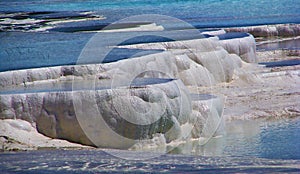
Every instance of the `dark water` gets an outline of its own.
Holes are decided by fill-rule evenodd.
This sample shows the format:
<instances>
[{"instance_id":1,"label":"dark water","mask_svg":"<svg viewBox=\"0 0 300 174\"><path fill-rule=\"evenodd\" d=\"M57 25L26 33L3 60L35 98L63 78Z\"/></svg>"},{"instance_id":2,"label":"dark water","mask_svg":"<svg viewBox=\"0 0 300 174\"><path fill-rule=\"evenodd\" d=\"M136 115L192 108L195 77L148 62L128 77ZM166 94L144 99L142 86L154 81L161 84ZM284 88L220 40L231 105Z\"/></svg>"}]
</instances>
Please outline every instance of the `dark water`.
<instances>
[{"instance_id":1,"label":"dark water","mask_svg":"<svg viewBox=\"0 0 300 174\"><path fill-rule=\"evenodd\" d=\"M291 40L284 41L280 41L272 43L262 44L257 46L257 50L260 51L267 51L280 49L287 50L300 50L300 38Z\"/></svg>"},{"instance_id":2,"label":"dark water","mask_svg":"<svg viewBox=\"0 0 300 174\"><path fill-rule=\"evenodd\" d=\"M299 38L297 39L289 40L263 44L257 46L257 51L263 51L280 50L289 50L291 51L296 50L300 50L300 40ZM275 67L291 66L300 65L300 60L298 59L290 59L292 60L287 60L271 62L260 62L259 64L265 65L265 66L270 68Z\"/></svg>"},{"instance_id":3,"label":"dark water","mask_svg":"<svg viewBox=\"0 0 300 174\"><path fill-rule=\"evenodd\" d=\"M73 65L77 64L78 58L85 45L94 34L88 33L33 33L11 32L0 32L0 58L1 62L0 67L0 72L3 71L23 69L53 66L64 65ZM151 54L160 52L163 50L148 50L136 49L114 48L106 55L104 60L97 61L97 57L88 63L108 63L128 58ZM142 40L144 38L139 38L141 39L130 40L126 41L132 43Z\"/></svg>"},{"instance_id":4,"label":"dark water","mask_svg":"<svg viewBox=\"0 0 300 174\"><path fill-rule=\"evenodd\" d=\"M53 33L33 33L11 32L0 32L0 46L1 44L0 53L0 58L1 62L0 67L0 71L12 70L29 68L51 66L59 65L66 64L64 65L76 64L77 58L80 54L81 50L92 35L90 34L73 34L63 33L59 34Z\"/></svg>"},{"instance_id":5,"label":"dark water","mask_svg":"<svg viewBox=\"0 0 300 174\"><path fill-rule=\"evenodd\" d=\"M291 66L300 65L300 59L294 59L290 60L277 61L273 62L262 62L258 64L264 65L269 68L276 67Z\"/></svg>"}]
</instances>

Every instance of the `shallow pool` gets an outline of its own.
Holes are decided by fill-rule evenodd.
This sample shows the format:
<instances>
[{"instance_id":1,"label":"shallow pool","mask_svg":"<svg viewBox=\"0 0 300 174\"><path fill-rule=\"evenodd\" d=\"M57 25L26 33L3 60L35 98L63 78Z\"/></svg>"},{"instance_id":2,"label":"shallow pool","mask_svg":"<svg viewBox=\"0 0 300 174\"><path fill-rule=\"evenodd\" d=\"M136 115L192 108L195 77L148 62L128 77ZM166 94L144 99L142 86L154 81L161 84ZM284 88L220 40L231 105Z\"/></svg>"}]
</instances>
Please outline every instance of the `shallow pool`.
<instances>
[{"instance_id":1,"label":"shallow pool","mask_svg":"<svg viewBox=\"0 0 300 174\"><path fill-rule=\"evenodd\" d=\"M192 172L197 173L201 172L214 173L218 172L227 173L240 173L275 172L296 173L300 172L300 144L298 140L300 139L300 118L292 119L268 121L255 120L257 121L236 121L227 123L224 136L212 139L209 143L204 146L199 146L195 141L179 145L167 154L153 151L147 152L128 151L118 150L102 150L98 149L94 150L45 150L22 152L12 152L0 153L0 170L5 173L22 173L26 172L35 173L101 173L115 172L119 173L128 172L136 172L140 173L147 172L153 172L157 173L166 172L175 172L179 173L186 172ZM148 158L154 155L154 158ZM113 154L119 154L114 156Z\"/></svg>"},{"instance_id":2,"label":"shallow pool","mask_svg":"<svg viewBox=\"0 0 300 174\"><path fill-rule=\"evenodd\" d=\"M297 39L282 41L275 42L271 43L262 44L257 46L257 50L260 51L267 51L280 49L287 50L299 50L300 48L300 38L297 38Z\"/></svg>"}]
</instances>

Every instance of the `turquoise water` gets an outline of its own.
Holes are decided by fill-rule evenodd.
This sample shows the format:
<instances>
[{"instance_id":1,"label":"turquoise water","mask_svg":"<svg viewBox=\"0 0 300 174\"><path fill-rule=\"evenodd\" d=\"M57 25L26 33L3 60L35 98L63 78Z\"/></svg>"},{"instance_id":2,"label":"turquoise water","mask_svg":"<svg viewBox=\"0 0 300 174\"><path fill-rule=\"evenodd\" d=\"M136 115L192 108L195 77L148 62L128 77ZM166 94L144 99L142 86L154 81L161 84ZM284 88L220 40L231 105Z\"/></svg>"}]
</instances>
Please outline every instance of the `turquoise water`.
<instances>
[{"instance_id":1,"label":"turquoise water","mask_svg":"<svg viewBox=\"0 0 300 174\"><path fill-rule=\"evenodd\" d=\"M79 0L75 1L67 0L13 0L11 1L0 1L0 21L7 19L11 12L27 12L24 14L15 13L9 18L14 19L28 19L59 20L73 18L87 18L90 16L79 14L83 11L93 12L93 14L102 15L106 18L102 20L86 20L78 22L71 22L58 24L45 32L23 32L31 28L43 26L44 22L34 25L14 25L0 24L0 62L0 72L4 71L21 69L63 65L69 65L76 64L77 59L85 45L94 34L79 31L93 31L100 30L107 25L111 23L129 16L141 14L160 14L175 17L193 25L197 28L205 28L209 27L216 28L226 26L238 26L277 23L300 23L300 5L297 1L289 0L262 1L258 0L247 1L211 0L193 0L183 1L179 0L175 1L171 0L151 1L136 0L114 1L103 0L99 1L93 0ZM105 61L108 62L115 61L127 58L140 52L147 54L152 53L144 50L114 50ZM157 38L146 37L135 39L135 43L143 42L147 39L152 42ZM194 38L196 37L181 34L182 38ZM89 63L102 63L95 61L90 61ZM173 24L175 28L178 24ZM264 49L262 45L260 48Z\"/></svg>"},{"instance_id":2,"label":"turquoise water","mask_svg":"<svg viewBox=\"0 0 300 174\"><path fill-rule=\"evenodd\" d=\"M161 14L176 17L184 20L197 26L221 26L236 25L234 26L272 23L300 23L300 3L296 0L277 0L269 1L253 0L249 1L231 0L175 0L162 0L158 1L146 0L118 0L114 1L108 0L103 0L99 1L95 0L79 0L75 1L67 0L14 0L10 1L0 1L0 11L97 11L101 14L107 17L107 21L113 21L133 15L144 14Z\"/></svg>"},{"instance_id":3,"label":"turquoise water","mask_svg":"<svg viewBox=\"0 0 300 174\"><path fill-rule=\"evenodd\" d=\"M286 119L269 121L261 120L241 120L229 122L226 122L225 130L222 137L213 138L205 146L200 146L192 142L181 145L172 151L174 153L179 153L184 154L217 157L247 157L269 159L296 160L300 161L300 133L299 135L300 127L300 121L299 117L294 119Z\"/></svg>"}]
</instances>

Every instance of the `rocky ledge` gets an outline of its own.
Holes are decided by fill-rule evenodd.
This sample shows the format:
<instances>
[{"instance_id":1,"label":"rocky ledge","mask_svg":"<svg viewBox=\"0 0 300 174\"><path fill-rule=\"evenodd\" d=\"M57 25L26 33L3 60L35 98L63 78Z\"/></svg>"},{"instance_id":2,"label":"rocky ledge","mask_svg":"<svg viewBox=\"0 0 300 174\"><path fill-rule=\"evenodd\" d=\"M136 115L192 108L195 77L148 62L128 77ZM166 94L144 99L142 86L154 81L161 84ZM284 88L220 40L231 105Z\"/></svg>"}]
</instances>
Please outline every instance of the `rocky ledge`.
<instances>
[{"instance_id":1,"label":"rocky ledge","mask_svg":"<svg viewBox=\"0 0 300 174\"><path fill-rule=\"evenodd\" d=\"M282 37L295 37L300 35L300 24L279 24L275 25L266 25L256 26L244 27L230 28L224 29L228 32L244 32L252 34L255 37L277 37L275 36Z\"/></svg>"},{"instance_id":2,"label":"rocky ledge","mask_svg":"<svg viewBox=\"0 0 300 174\"><path fill-rule=\"evenodd\" d=\"M0 72L0 118L4 120L9 119L27 120L40 133L52 138L57 138L92 146L127 149L139 143L154 138L159 134L166 143L194 138L210 138L218 133L218 128L221 123L224 104L223 96L201 95L199 90L193 91L194 95L190 95L190 87L211 89L215 85L231 82L238 77L245 76L243 72L244 66L250 66L245 61L256 62L255 51L255 40L248 34L244 37L232 38L228 36L216 36L208 38L191 40L130 45L126 45L121 47L134 48L163 49L164 52L132 58L104 64L98 64L63 66L22 70L4 72ZM5 130L2 136L7 136ZM233 44L227 41L232 40Z\"/></svg>"}]
</instances>

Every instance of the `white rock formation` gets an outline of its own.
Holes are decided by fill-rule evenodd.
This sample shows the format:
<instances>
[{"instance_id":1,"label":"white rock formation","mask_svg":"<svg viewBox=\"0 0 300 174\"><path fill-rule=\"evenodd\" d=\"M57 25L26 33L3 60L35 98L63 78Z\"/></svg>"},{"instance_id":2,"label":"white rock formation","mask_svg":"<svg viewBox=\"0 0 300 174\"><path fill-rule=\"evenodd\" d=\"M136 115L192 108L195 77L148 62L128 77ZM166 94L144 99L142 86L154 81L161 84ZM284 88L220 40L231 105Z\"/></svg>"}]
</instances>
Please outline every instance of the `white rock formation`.
<instances>
[{"instance_id":1,"label":"white rock formation","mask_svg":"<svg viewBox=\"0 0 300 174\"><path fill-rule=\"evenodd\" d=\"M80 144L71 143L65 140L52 139L39 133L33 125L26 121L18 119L3 119L5 120L0 120L0 151L3 150L3 151L10 150L8 151L17 150L34 150L40 148L87 148L86 146L78 145Z\"/></svg>"},{"instance_id":2,"label":"white rock formation","mask_svg":"<svg viewBox=\"0 0 300 174\"><path fill-rule=\"evenodd\" d=\"M209 39L202 39L186 41L134 45L126 46L131 48L156 49L162 49L169 50L164 52L140 57L123 60L117 62L105 64L76 65L72 66L62 66L13 71L1 72L0 75L0 89L10 86L31 84L30 82L40 82L52 80L57 81L68 80L68 77L72 76L79 77L79 79L94 79L96 74L100 78L115 78L124 71L136 75L145 71L156 71L163 72L168 75L169 78L179 78L183 81L185 85L202 86L208 86L216 83L230 81L232 77L232 71L241 65L241 61L239 57L233 54L229 54L221 47L215 38L211 38ZM237 50L242 54L249 54L238 46L233 52ZM74 79L70 77L69 80Z\"/></svg>"},{"instance_id":3,"label":"white rock formation","mask_svg":"<svg viewBox=\"0 0 300 174\"><path fill-rule=\"evenodd\" d=\"M228 53L235 54L241 57L242 60L249 63L257 63L256 52L256 43L254 37L251 35L247 36L249 37L237 38L222 40L219 41L221 45Z\"/></svg>"},{"instance_id":4,"label":"white rock formation","mask_svg":"<svg viewBox=\"0 0 300 174\"><path fill-rule=\"evenodd\" d=\"M207 34L213 36L222 35L220 34L224 34L227 32L223 29L218 29L220 30L210 30L202 32L200 33L203 34Z\"/></svg>"},{"instance_id":5,"label":"white rock formation","mask_svg":"<svg viewBox=\"0 0 300 174\"><path fill-rule=\"evenodd\" d=\"M278 24L276 25L269 25L255 26L245 27L229 28L225 29L226 31L231 32L244 32L251 33L253 36L258 37L272 37L276 36L285 37L295 37L300 35L300 25L298 24Z\"/></svg>"},{"instance_id":6,"label":"white rock formation","mask_svg":"<svg viewBox=\"0 0 300 174\"><path fill-rule=\"evenodd\" d=\"M90 141L85 139L81 140L80 138L85 136L82 131L76 131L80 130L80 126L79 126L74 113L74 109L72 101L72 93L63 93L57 92L55 93L27 93L23 94L1 95L0 100L1 119L19 119L27 121L35 125L38 131L43 134L49 137L53 138L57 138L66 139L75 142L82 142L82 144L93 145Z\"/></svg>"},{"instance_id":7,"label":"white rock formation","mask_svg":"<svg viewBox=\"0 0 300 174\"><path fill-rule=\"evenodd\" d=\"M223 123L223 118L222 118L224 106L224 101L223 97L220 97L207 94L206 95L196 94L191 94L192 102L192 113L190 121L192 123L194 123L192 131L192 138L209 138L214 136L218 134L218 129Z\"/></svg>"},{"instance_id":8,"label":"white rock formation","mask_svg":"<svg viewBox=\"0 0 300 174\"><path fill-rule=\"evenodd\" d=\"M213 98L205 100L191 100L189 93L185 86L211 86L223 82L230 82L234 74L242 65L242 61L237 55L228 53L220 44L216 38L185 41L136 45L127 46L138 48L162 48L167 51L160 53L122 60L117 62L102 64L63 66L4 72L0 73L0 87L1 91L0 98L0 119L18 119L25 120L35 125L39 132L51 138L59 138L94 146L126 149L139 142L150 139L157 134L162 134L167 143L180 139L206 137L212 136L213 128L217 126L222 114L223 104L221 100ZM155 83L144 83L136 85L131 82L137 78L162 78L175 79L170 81ZM65 83L73 83L72 89L65 89ZM41 88L42 92L33 91Z\"/></svg>"},{"instance_id":9,"label":"white rock formation","mask_svg":"<svg viewBox=\"0 0 300 174\"><path fill-rule=\"evenodd\" d=\"M180 80L172 80L168 82L150 85L123 87L112 89L96 90L66 91L33 93L0 95L0 119L18 119L25 120L34 124L39 132L51 138L58 138L89 145L95 145L99 147L121 148L125 149L142 140L152 138L152 136L158 133L164 134L166 141L169 142L182 138L182 131L181 126L188 123L192 125L196 125L193 132L190 137L198 137L201 135L195 133L202 129L203 125L202 121L209 117L213 113L203 110L203 106L214 112L219 110L218 105L205 103L205 102L198 108L194 106L193 111L198 113L192 115L192 107L189 93Z\"/></svg>"}]
</instances>

